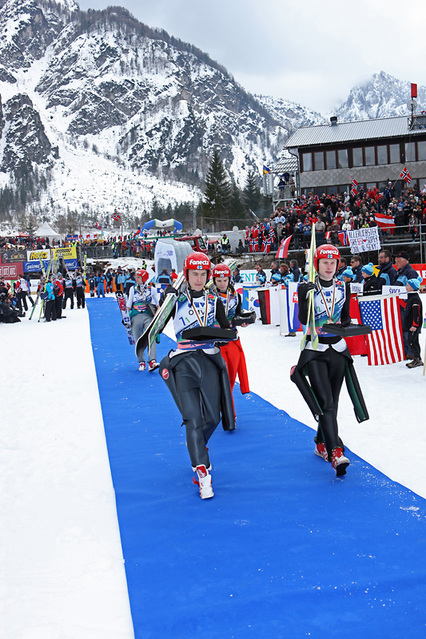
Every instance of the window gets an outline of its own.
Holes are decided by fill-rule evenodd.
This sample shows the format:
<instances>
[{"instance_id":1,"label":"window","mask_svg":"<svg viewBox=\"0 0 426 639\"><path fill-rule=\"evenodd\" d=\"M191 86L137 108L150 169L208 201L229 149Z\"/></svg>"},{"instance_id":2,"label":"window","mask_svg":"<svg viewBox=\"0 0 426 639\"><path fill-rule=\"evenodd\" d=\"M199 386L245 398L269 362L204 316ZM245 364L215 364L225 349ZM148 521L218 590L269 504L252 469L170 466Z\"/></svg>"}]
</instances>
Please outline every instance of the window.
<instances>
[{"instance_id":1,"label":"window","mask_svg":"<svg viewBox=\"0 0 426 639\"><path fill-rule=\"evenodd\" d=\"M325 168L324 165L324 153L322 152L315 152L314 155L314 170L321 170Z\"/></svg>"},{"instance_id":2,"label":"window","mask_svg":"<svg viewBox=\"0 0 426 639\"><path fill-rule=\"evenodd\" d=\"M414 161L416 161L415 142L410 142L405 144L405 162Z\"/></svg>"},{"instance_id":3,"label":"window","mask_svg":"<svg viewBox=\"0 0 426 639\"><path fill-rule=\"evenodd\" d=\"M303 167L303 171L312 171L312 154L310 153L303 153L302 156Z\"/></svg>"},{"instance_id":4,"label":"window","mask_svg":"<svg viewBox=\"0 0 426 639\"><path fill-rule=\"evenodd\" d=\"M365 165L375 165L375 147L365 147L364 151L365 155Z\"/></svg>"},{"instance_id":5,"label":"window","mask_svg":"<svg viewBox=\"0 0 426 639\"><path fill-rule=\"evenodd\" d=\"M419 141L417 142L418 150L418 160L421 161L426 160L426 141Z\"/></svg>"},{"instance_id":6,"label":"window","mask_svg":"<svg viewBox=\"0 0 426 639\"><path fill-rule=\"evenodd\" d=\"M400 145L398 144L391 144L393 145L389 145L390 157L390 163L401 163L400 152Z\"/></svg>"},{"instance_id":7,"label":"window","mask_svg":"<svg viewBox=\"0 0 426 639\"><path fill-rule=\"evenodd\" d=\"M363 166L363 156L362 151L364 150L361 148L354 148L353 151L353 166Z\"/></svg>"},{"instance_id":8,"label":"window","mask_svg":"<svg viewBox=\"0 0 426 639\"><path fill-rule=\"evenodd\" d=\"M348 154L347 149L340 149L342 150L338 150L337 155L338 153L338 168L347 168L348 166Z\"/></svg>"},{"instance_id":9,"label":"window","mask_svg":"<svg viewBox=\"0 0 426 639\"><path fill-rule=\"evenodd\" d=\"M385 145L381 145L377 146L377 164L386 164L388 163L388 159L387 146Z\"/></svg>"},{"instance_id":10,"label":"window","mask_svg":"<svg viewBox=\"0 0 426 639\"><path fill-rule=\"evenodd\" d=\"M335 169L336 167L336 153L333 149L333 151L327 151L326 154L326 168L329 169Z\"/></svg>"}]
</instances>

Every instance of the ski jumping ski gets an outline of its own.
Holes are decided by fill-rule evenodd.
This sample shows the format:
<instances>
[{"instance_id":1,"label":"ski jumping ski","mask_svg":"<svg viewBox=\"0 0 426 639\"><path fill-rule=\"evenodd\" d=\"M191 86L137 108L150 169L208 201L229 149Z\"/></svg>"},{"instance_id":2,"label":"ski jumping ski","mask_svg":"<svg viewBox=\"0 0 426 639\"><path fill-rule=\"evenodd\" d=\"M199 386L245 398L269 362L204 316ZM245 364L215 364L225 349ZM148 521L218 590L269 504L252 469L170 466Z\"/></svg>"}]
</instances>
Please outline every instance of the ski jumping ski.
<instances>
[{"instance_id":1,"label":"ski jumping ski","mask_svg":"<svg viewBox=\"0 0 426 639\"><path fill-rule=\"evenodd\" d=\"M132 331L131 322L128 310L126 304L126 299L124 293L118 290L115 295L116 295L116 299L121 313L122 318L122 322L125 328L128 340L131 346L135 344L135 342Z\"/></svg>"}]
</instances>

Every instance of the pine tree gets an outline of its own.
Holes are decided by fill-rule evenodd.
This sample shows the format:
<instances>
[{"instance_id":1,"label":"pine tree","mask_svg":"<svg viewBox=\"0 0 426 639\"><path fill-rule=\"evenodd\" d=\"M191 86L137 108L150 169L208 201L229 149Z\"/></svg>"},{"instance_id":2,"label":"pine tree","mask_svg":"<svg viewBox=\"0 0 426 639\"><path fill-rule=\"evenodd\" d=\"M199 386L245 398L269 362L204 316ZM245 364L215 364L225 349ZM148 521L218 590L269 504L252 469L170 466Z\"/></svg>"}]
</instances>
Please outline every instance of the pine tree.
<instances>
[{"instance_id":1,"label":"pine tree","mask_svg":"<svg viewBox=\"0 0 426 639\"><path fill-rule=\"evenodd\" d=\"M246 182L243 191L243 196L244 202L248 209L252 211L256 214L260 213L261 195L260 188L258 184L258 179L254 171L251 169L248 174Z\"/></svg>"},{"instance_id":2,"label":"pine tree","mask_svg":"<svg viewBox=\"0 0 426 639\"><path fill-rule=\"evenodd\" d=\"M231 199L231 186L218 151L219 150L215 149L205 181L206 185L202 206L203 215L207 223L218 223L220 228L226 228L229 223Z\"/></svg>"},{"instance_id":3,"label":"pine tree","mask_svg":"<svg viewBox=\"0 0 426 639\"><path fill-rule=\"evenodd\" d=\"M247 218L247 210L243 202L241 192L234 180L232 180L231 195L231 209L232 221L238 226L242 226Z\"/></svg>"}]
</instances>

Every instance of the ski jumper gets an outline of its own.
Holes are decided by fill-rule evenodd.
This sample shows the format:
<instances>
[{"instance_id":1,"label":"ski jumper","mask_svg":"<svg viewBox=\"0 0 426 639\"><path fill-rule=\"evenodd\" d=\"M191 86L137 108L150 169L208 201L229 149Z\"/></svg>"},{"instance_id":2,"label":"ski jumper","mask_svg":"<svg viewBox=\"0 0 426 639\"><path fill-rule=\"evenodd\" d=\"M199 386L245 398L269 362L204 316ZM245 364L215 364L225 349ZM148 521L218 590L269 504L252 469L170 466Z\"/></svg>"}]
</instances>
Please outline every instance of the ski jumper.
<instances>
[{"instance_id":1,"label":"ski jumper","mask_svg":"<svg viewBox=\"0 0 426 639\"><path fill-rule=\"evenodd\" d=\"M339 436L337 418L338 402L341 388L346 370L347 362L353 362L344 338L327 332L327 322L335 323L340 322L344 326L350 323L349 307L350 295L346 285L342 282L336 279L326 282L317 277L314 294L315 325L319 338L318 350L313 349L308 330L308 338L304 349L301 353L296 368L308 376L314 394L322 412L319 419L317 433L315 440L317 444L324 443L326 447L329 459L334 448L339 447L344 450L344 446ZM308 307L307 293L310 286L303 282L298 288L299 310L299 319L302 324L307 325Z\"/></svg>"},{"instance_id":2,"label":"ski jumper","mask_svg":"<svg viewBox=\"0 0 426 639\"><path fill-rule=\"evenodd\" d=\"M184 330L199 327L215 327L230 328L223 306L214 295L204 290L196 293L189 288L180 294L176 303L173 320L177 343L177 349L171 352L160 362L160 374L166 383L182 416L186 429L186 438L188 451L193 469L203 464L208 470L210 464L207 443L221 420L225 430L234 430L235 424L231 391L226 366L213 340L195 341L184 339L183 334Z\"/></svg>"},{"instance_id":3,"label":"ski jumper","mask_svg":"<svg viewBox=\"0 0 426 639\"><path fill-rule=\"evenodd\" d=\"M241 393L245 394L250 392L246 363L244 352L239 338L220 346L221 354L227 366L231 389L233 392L237 374L239 379ZM229 287L225 293L215 290L217 297L224 305L226 316L232 328L233 326L233 319L240 314L242 304L240 295Z\"/></svg>"},{"instance_id":4,"label":"ski jumper","mask_svg":"<svg viewBox=\"0 0 426 639\"><path fill-rule=\"evenodd\" d=\"M127 302L127 307L129 311L134 339L136 343L141 335L142 335L150 324L155 311L155 303L152 294L152 287L148 285L140 285L136 284L130 288L129 295ZM157 343L155 341L148 353L148 361L156 360ZM138 362L145 362L145 356L143 351L138 352Z\"/></svg>"}]
</instances>

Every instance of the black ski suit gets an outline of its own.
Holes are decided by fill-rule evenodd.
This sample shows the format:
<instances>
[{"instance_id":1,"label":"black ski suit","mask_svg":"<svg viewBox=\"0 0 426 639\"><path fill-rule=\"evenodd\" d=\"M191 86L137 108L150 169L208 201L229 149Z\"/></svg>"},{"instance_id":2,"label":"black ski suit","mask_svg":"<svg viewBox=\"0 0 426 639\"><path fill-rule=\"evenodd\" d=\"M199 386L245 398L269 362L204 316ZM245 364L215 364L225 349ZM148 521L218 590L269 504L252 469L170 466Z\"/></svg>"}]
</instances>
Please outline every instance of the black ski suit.
<instances>
[{"instance_id":1,"label":"black ski suit","mask_svg":"<svg viewBox=\"0 0 426 639\"><path fill-rule=\"evenodd\" d=\"M316 443L324 443L330 460L332 451L336 447L345 448L338 434L337 414L339 397L345 373L347 361L353 362L345 342L341 337L329 334L319 335L319 346L317 350L310 349L310 340L309 336L305 349L301 352L297 368L307 372L313 392L322 411L317 427ZM349 307L350 299L350 294L347 285L344 290L344 301L340 309L336 308L332 318L334 322L341 322L343 326L350 323ZM306 325L308 312L308 301L306 297L309 287L305 282L298 286L299 319L302 324ZM325 292L334 282L325 282L317 280ZM317 312L315 316L317 329ZM326 332L326 324L322 327ZM318 292L318 282L315 288Z\"/></svg>"}]
</instances>

